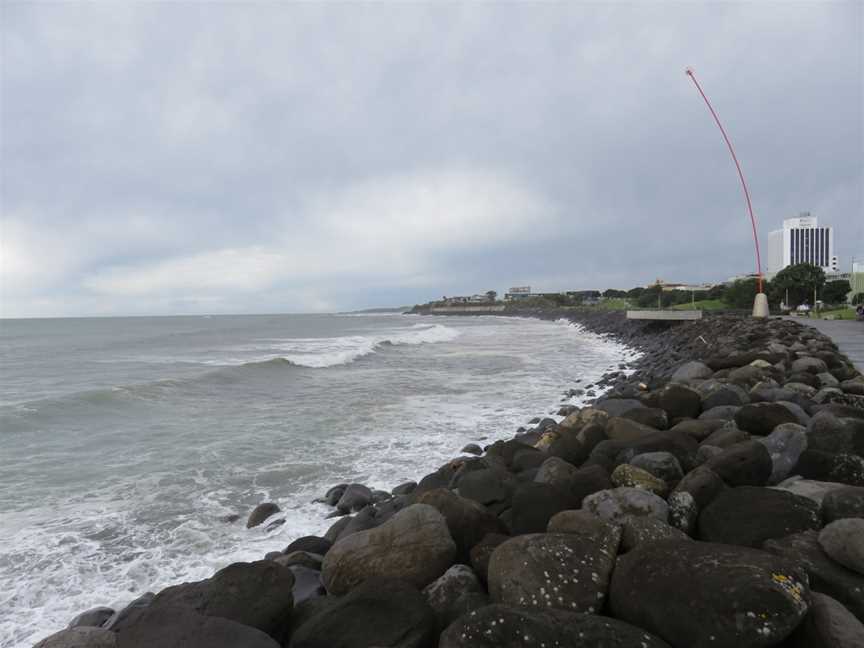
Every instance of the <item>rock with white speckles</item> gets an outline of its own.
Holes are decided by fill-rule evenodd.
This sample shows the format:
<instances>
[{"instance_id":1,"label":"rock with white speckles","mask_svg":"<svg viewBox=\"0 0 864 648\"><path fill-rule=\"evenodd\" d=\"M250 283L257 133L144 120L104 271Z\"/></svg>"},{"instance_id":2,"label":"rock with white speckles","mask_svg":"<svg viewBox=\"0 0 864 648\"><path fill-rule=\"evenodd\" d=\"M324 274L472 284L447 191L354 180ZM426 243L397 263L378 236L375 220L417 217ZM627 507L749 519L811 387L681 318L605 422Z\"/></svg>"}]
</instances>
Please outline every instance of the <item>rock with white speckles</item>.
<instances>
[{"instance_id":1,"label":"rock with white speckles","mask_svg":"<svg viewBox=\"0 0 864 648\"><path fill-rule=\"evenodd\" d=\"M621 523L622 535L620 548L621 554L630 551L642 543L667 539L690 540L687 534L680 530L652 517L627 517Z\"/></svg>"},{"instance_id":2,"label":"rock with white speckles","mask_svg":"<svg viewBox=\"0 0 864 648\"><path fill-rule=\"evenodd\" d=\"M601 518L611 522L620 522L625 516L653 516L665 522L668 517L668 505L662 498L645 490L628 487L619 487L619 488L604 490L585 497L582 504L583 508Z\"/></svg>"},{"instance_id":3,"label":"rock with white speckles","mask_svg":"<svg viewBox=\"0 0 864 648\"><path fill-rule=\"evenodd\" d=\"M665 639L675 648L757 648L777 645L793 631L807 612L809 592L806 572L799 565L758 550L718 544L673 540L643 543L618 559L610 587L611 612L615 617L643 628Z\"/></svg>"},{"instance_id":4,"label":"rock with white speckles","mask_svg":"<svg viewBox=\"0 0 864 648\"><path fill-rule=\"evenodd\" d=\"M645 490L663 496L668 492L669 488L666 482L643 469L627 463L618 466L613 472L611 476L612 483L616 486L626 486Z\"/></svg>"},{"instance_id":5,"label":"rock with white speckles","mask_svg":"<svg viewBox=\"0 0 864 648\"><path fill-rule=\"evenodd\" d=\"M858 518L849 518L834 521L827 525L820 533L818 538L820 546L833 560L858 573L864 575L864 519Z\"/></svg>"},{"instance_id":6,"label":"rock with white speckles","mask_svg":"<svg viewBox=\"0 0 864 648\"><path fill-rule=\"evenodd\" d=\"M679 530L683 533L688 536L692 535L696 526L698 519L699 510L694 498L689 492L683 491L678 491L670 494L667 501L669 509L668 518L669 524L674 528Z\"/></svg>"},{"instance_id":7,"label":"rock with white speckles","mask_svg":"<svg viewBox=\"0 0 864 648\"><path fill-rule=\"evenodd\" d=\"M435 613L438 623L438 629L439 633L459 617L466 613L489 604L489 599L485 589L475 572L468 565L458 564L448 569L443 575L424 589L423 594L427 602Z\"/></svg>"},{"instance_id":8,"label":"rock with white speckles","mask_svg":"<svg viewBox=\"0 0 864 648\"><path fill-rule=\"evenodd\" d=\"M778 426L767 436L755 440L765 446L771 457L773 468L768 484L777 484L788 477L792 469L796 465L801 454L807 447L807 437L806 428L795 423L785 423Z\"/></svg>"},{"instance_id":9,"label":"rock with white speckles","mask_svg":"<svg viewBox=\"0 0 864 648\"><path fill-rule=\"evenodd\" d=\"M658 648L670 648L667 643L637 627L612 618L581 614L557 610L532 610L501 605L491 605L465 615L452 624L441 636L439 648Z\"/></svg>"},{"instance_id":10,"label":"rock with white speckles","mask_svg":"<svg viewBox=\"0 0 864 648\"><path fill-rule=\"evenodd\" d=\"M491 557L488 575L489 591L492 601L509 605L546 609L553 608L583 613L596 613L603 607L621 533L612 533L603 537L588 537L564 533L522 535L507 541L496 548Z\"/></svg>"}]
</instances>

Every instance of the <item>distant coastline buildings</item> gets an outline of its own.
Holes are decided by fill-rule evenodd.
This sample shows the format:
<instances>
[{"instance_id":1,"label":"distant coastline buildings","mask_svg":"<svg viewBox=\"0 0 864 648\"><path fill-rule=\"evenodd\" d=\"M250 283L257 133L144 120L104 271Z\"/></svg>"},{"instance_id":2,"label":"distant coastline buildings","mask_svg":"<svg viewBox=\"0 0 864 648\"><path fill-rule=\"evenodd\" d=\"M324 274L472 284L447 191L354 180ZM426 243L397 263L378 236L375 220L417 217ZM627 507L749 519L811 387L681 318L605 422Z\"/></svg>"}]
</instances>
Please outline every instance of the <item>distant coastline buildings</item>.
<instances>
[{"instance_id":1,"label":"distant coastline buildings","mask_svg":"<svg viewBox=\"0 0 864 648\"><path fill-rule=\"evenodd\" d=\"M785 219L782 228L769 233L766 260L766 274L770 277L789 266L801 263L809 263L820 267L827 273L834 274L838 272L838 260L834 252L835 237L833 227L819 227L817 218L810 215L810 212L802 212L797 218Z\"/></svg>"}]
</instances>

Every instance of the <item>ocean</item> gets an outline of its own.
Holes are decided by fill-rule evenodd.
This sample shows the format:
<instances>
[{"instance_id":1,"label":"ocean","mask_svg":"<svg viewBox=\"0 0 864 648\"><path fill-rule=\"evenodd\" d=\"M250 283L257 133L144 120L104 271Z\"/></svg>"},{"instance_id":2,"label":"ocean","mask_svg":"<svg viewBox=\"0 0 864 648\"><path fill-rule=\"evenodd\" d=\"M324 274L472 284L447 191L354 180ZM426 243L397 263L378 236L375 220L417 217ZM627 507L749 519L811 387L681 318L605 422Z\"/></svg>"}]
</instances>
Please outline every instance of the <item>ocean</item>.
<instances>
[{"instance_id":1,"label":"ocean","mask_svg":"<svg viewBox=\"0 0 864 648\"><path fill-rule=\"evenodd\" d=\"M336 483L357 481L385 491L407 480L417 480L458 454L462 445L508 438L535 416L553 414L564 402L579 404L579 398L563 399L562 392L597 380L603 373L635 358L634 351L568 323L504 317L437 317L402 315L248 315L218 316L0 320L0 648L26 647L66 625L77 613L98 605L121 606L142 594L180 582L206 578L231 562L256 560L306 534L323 534L334 520L324 519L331 509L311 502ZM274 529L245 529L245 519L255 504L276 501L286 522ZM230 514L241 515L236 523L221 521Z\"/></svg>"}]
</instances>

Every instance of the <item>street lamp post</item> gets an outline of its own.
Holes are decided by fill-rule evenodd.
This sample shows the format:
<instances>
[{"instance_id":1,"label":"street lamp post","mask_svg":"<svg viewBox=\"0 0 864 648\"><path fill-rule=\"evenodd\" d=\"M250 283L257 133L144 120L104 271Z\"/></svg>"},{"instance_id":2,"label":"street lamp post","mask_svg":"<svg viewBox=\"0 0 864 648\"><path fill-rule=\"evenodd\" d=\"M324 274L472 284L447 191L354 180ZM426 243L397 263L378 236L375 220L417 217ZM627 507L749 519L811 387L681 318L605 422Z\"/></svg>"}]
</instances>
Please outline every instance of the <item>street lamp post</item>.
<instances>
[{"instance_id":1,"label":"street lamp post","mask_svg":"<svg viewBox=\"0 0 864 648\"><path fill-rule=\"evenodd\" d=\"M737 169L744 193L752 225L756 256L757 274L757 290L752 313L754 317L767 317L769 313L767 297L763 291L763 279L761 267L761 261L755 216L753 212L749 191L740 165L730 140L715 111L696 78L692 69L688 67L685 72L690 77L706 104L722 134Z\"/></svg>"}]
</instances>

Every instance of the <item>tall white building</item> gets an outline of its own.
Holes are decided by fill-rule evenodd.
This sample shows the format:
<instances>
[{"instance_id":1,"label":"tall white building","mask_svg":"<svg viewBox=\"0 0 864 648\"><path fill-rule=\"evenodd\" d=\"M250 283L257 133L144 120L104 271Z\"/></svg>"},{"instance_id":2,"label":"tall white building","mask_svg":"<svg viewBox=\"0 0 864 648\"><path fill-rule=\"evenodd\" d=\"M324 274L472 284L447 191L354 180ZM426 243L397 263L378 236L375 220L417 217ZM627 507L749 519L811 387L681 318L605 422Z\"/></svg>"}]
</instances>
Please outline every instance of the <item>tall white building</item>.
<instances>
[{"instance_id":1,"label":"tall white building","mask_svg":"<svg viewBox=\"0 0 864 648\"><path fill-rule=\"evenodd\" d=\"M767 274L772 275L790 265L801 263L810 263L820 267L827 272L837 272L838 259L834 254L834 236L832 227L818 227L817 217L812 217L809 212L803 212L796 218L783 220L783 228L769 233L766 266Z\"/></svg>"}]
</instances>

